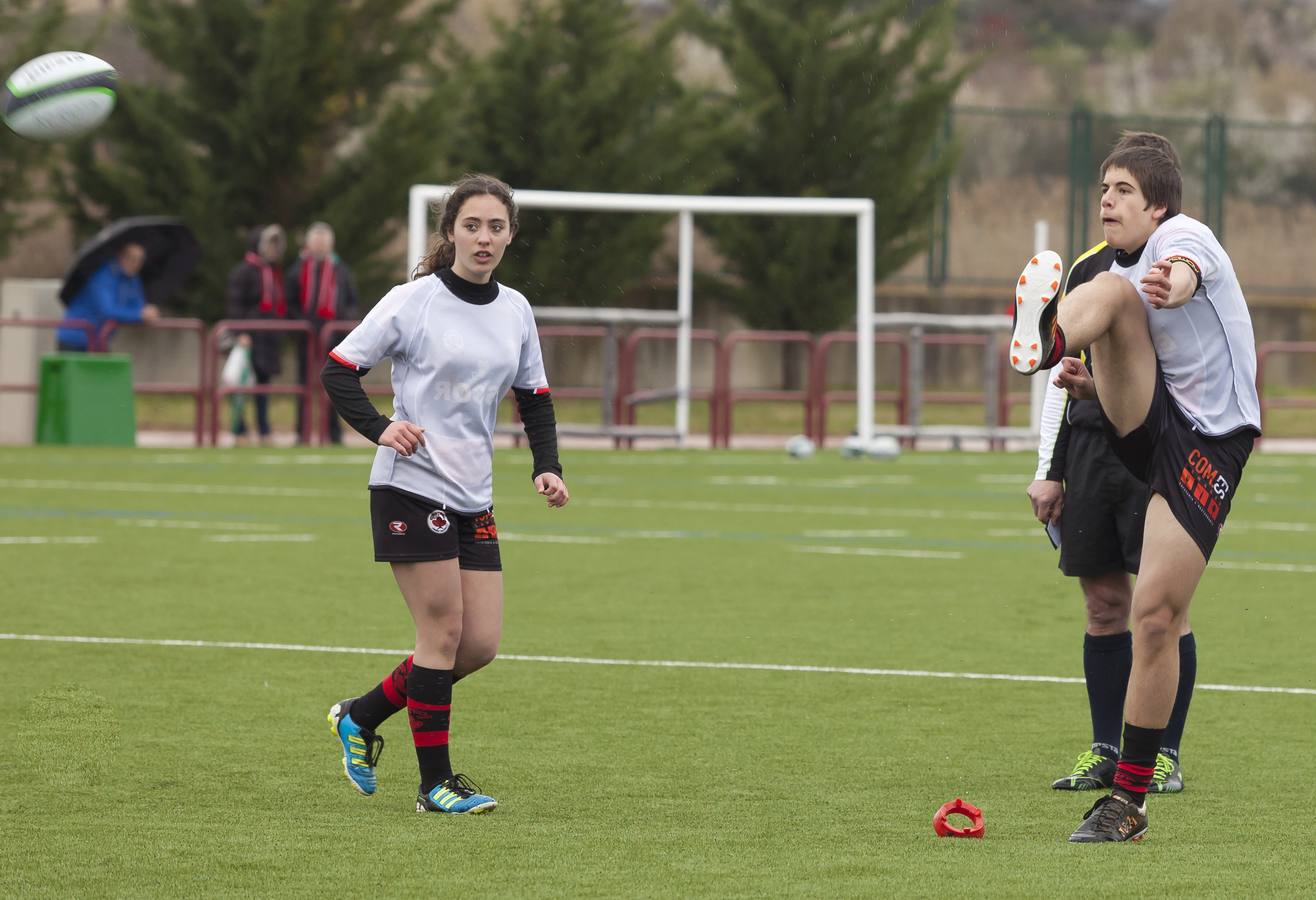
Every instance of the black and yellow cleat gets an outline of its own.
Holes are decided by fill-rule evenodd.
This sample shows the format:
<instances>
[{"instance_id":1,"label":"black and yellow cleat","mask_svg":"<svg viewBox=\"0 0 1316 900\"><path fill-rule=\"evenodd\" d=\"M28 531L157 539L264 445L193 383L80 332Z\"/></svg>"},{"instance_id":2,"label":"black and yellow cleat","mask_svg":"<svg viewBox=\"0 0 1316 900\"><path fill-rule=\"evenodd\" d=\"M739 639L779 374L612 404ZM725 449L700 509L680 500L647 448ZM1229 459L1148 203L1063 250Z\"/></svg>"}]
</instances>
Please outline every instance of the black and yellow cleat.
<instances>
[{"instance_id":1,"label":"black and yellow cleat","mask_svg":"<svg viewBox=\"0 0 1316 900\"><path fill-rule=\"evenodd\" d=\"M1140 807L1119 792L1115 792L1098 800L1085 816L1082 824L1071 835L1068 840L1075 843L1141 841L1148 831L1148 822L1145 805Z\"/></svg>"},{"instance_id":2,"label":"black and yellow cleat","mask_svg":"<svg viewBox=\"0 0 1316 900\"><path fill-rule=\"evenodd\" d=\"M1115 759L1089 750L1080 754L1071 773L1053 782L1052 789L1073 791L1110 789L1113 785L1117 764Z\"/></svg>"},{"instance_id":3,"label":"black and yellow cleat","mask_svg":"<svg viewBox=\"0 0 1316 900\"><path fill-rule=\"evenodd\" d=\"M1158 753L1153 778L1148 790L1153 793L1178 793L1184 791L1184 781L1178 760L1168 754Z\"/></svg>"}]
</instances>

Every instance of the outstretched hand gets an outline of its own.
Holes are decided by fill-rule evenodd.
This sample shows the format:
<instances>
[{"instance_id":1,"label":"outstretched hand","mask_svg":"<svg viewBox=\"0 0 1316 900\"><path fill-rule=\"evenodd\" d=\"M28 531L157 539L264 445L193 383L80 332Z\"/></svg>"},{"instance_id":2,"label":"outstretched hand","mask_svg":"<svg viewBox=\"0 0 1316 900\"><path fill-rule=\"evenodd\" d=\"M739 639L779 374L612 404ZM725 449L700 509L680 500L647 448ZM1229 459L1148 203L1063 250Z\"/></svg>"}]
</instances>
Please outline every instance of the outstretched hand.
<instances>
[{"instance_id":1,"label":"outstretched hand","mask_svg":"<svg viewBox=\"0 0 1316 900\"><path fill-rule=\"evenodd\" d=\"M426 444L423 434L425 429L406 420L399 420L391 423L380 436L378 443L382 446L390 447L405 457L410 457L417 447Z\"/></svg>"},{"instance_id":2,"label":"outstretched hand","mask_svg":"<svg viewBox=\"0 0 1316 900\"><path fill-rule=\"evenodd\" d=\"M545 496L549 508L559 508L566 505L569 501L570 497L567 487L561 478L553 473L543 473L534 479L536 491Z\"/></svg>"},{"instance_id":3,"label":"outstretched hand","mask_svg":"<svg viewBox=\"0 0 1316 900\"><path fill-rule=\"evenodd\" d=\"M1073 357L1063 357L1053 371L1055 378L1053 382L1056 386L1065 389L1072 398L1080 400L1096 400L1097 396L1095 385L1090 372L1081 360Z\"/></svg>"},{"instance_id":4,"label":"outstretched hand","mask_svg":"<svg viewBox=\"0 0 1316 900\"><path fill-rule=\"evenodd\" d=\"M1149 270L1141 279L1141 286L1144 294L1151 305L1159 309L1164 308L1169 304L1172 287L1171 276L1172 263L1166 260L1160 260L1152 264Z\"/></svg>"}]
</instances>

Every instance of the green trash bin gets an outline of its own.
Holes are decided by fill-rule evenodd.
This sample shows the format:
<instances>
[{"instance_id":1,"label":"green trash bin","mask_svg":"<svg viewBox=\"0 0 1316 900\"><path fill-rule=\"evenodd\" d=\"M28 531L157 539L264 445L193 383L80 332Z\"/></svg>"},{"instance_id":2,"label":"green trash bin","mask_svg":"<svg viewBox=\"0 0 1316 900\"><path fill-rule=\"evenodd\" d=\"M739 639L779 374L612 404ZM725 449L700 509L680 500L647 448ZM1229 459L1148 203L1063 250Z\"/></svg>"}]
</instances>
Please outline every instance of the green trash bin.
<instances>
[{"instance_id":1,"label":"green trash bin","mask_svg":"<svg viewBox=\"0 0 1316 900\"><path fill-rule=\"evenodd\" d=\"M122 354L59 353L44 355L41 360L37 415L36 442L42 444L135 446L135 414L131 357Z\"/></svg>"}]
</instances>

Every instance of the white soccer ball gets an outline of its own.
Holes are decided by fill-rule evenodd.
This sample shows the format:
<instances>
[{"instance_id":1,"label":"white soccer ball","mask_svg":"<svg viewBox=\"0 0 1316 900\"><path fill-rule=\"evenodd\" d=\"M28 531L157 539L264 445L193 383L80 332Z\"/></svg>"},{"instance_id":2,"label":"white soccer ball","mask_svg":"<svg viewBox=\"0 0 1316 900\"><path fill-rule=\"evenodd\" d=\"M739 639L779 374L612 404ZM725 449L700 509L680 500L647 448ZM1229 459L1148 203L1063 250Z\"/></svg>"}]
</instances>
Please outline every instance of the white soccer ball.
<instances>
[{"instance_id":1,"label":"white soccer ball","mask_svg":"<svg viewBox=\"0 0 1316 900\"><path fill-rule=\"evenodd\" d=\"M786 452L792 457L798 459L806 459L812 456L815 452L816 448L813 442L807 437L803 435L795 435L788 440L785 446Z\"/></svg>"},{"instance_id":2,"label":"white soccer ball","mask_svg":"<svg viewBox=\"0 0 1316 900\"><path fill-rule=\"evenodd\" d=\"M871 458L882 459L894 459L900 456L901 450L899 442L895 437L888 435L880 435L872 438L864 448L865 454Z\"/></svg>"},{"instance_id":3,"label":"white soccer ball","mask_svg":"<svg viewBox=\"0 0 1316 900\"><path fill-rule=\"evenodd\" d=\"M0 110L7 125L17 134L33 140L48 141L74 138L90 132L107 119L116 104L117 73L109 63L85 53L74 51L59 51L38 57L22 65L9 76L0 95Z\"/></svg>"},{"instance_id":4,"label":"white soccer ball","mask_svg":"<svg viewBox=\"0 0 1316 900\"><path fill-rule=\"evenodd\" d=\"M857 435L852 435L847 437L842 441L840 449L840 455L844 458L851 459L863 457L865 450L865 445L863 440Z\"/></svg>"}]
</instances>

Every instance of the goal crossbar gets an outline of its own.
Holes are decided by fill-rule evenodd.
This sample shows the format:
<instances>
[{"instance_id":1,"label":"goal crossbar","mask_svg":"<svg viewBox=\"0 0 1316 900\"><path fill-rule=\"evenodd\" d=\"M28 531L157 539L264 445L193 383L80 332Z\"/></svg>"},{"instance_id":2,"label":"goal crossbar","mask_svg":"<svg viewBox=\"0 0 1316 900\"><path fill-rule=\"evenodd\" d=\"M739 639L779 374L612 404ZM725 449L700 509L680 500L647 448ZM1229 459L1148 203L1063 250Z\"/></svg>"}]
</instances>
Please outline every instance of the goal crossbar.
<instances>
[{"instance_id":1,"label":"goal crossbar","mask_svg":"<svg viewBox=\"0 0 1316 900\"><path fill-rule=\"evenodd\" d=\"M682 444L688 439L693 305L693 215L720 214L854 217L856 221L856 324L861 334L871 334L874 303L875 203L869 198L810 198L635 194L532 190L516 190L514 199L521 208L609 212L670 213L678 216L678 252L676 378L676 439ZM411 186L409 197L407 271L411 272L422 257L429 232L429 205L447 195L451 186L420 184ZM858 433L867 441L873 429L874 355L872 341L859 340L856 351L857 371Z\"/></svg>"}]
</instances>

